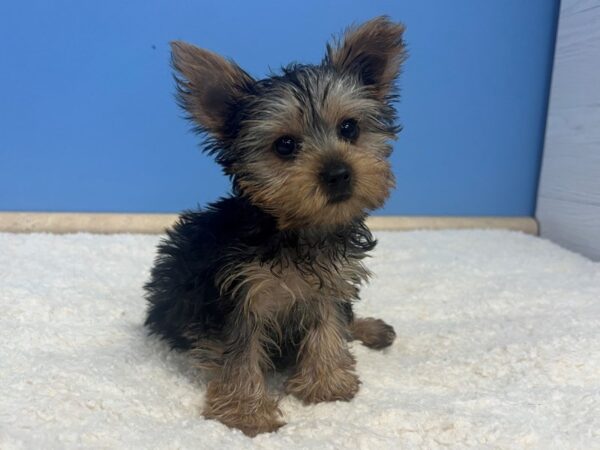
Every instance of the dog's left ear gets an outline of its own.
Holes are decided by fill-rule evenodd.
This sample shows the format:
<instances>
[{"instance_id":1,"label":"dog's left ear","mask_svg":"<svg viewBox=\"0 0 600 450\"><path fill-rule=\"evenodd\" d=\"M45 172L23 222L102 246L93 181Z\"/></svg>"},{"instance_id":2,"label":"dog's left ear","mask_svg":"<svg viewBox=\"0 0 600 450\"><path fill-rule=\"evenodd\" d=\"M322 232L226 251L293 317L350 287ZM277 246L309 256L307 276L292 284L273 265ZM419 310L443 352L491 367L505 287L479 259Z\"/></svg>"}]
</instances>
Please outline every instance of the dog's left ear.
<instances>
[{"instance_id":1,"label":"dog's left ear","mask_svg":"<svg viewBox=\"0 0 600 450\"><path fill-rule=\"evenodd\" d=\"M402 24L391 22L385 15L371 20L357 27L351 27L345 33L341 41L328 45L324 63L332 66L341 73L349 73L357 76L364 85L371 87L377 96L383 98L392 90L394 82L400 71L400 67L406 56L406 49L402 38L405 28Z\"/></svg>"}]
</instances>

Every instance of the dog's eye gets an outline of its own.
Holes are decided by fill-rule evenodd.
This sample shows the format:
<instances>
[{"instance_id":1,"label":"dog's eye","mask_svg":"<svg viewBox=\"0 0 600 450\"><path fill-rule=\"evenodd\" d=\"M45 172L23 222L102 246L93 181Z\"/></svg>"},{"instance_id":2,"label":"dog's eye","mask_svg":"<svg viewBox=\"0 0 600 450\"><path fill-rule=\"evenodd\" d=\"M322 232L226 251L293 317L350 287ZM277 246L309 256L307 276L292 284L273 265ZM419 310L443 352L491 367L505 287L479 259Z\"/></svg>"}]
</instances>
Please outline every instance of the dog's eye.
<instances>
[{"instance_id":1,"label":"dog's eye","mask_svg":"<svg viewBox=\"0 0 600 450\"><path fill-rule=\"evenodd\" d=\"M274 150L277 154L279 156L285 159L288 159L293 157L297 151L298 145L296 141L293 137L287 136L282 136L274 142Z\"/></svg>"},{"instance_id":2,"label":"dog's eye","mask_svg":"<svg viewBox=\"0 0 600 450\"><path fill-rule=\"evenodd\" d=\"M355 141L359 135L359 128L356 120L352 119L347 119L342 121L339 127L339 133L340 137L351 142Z\"/></svg>"}]
</instances>

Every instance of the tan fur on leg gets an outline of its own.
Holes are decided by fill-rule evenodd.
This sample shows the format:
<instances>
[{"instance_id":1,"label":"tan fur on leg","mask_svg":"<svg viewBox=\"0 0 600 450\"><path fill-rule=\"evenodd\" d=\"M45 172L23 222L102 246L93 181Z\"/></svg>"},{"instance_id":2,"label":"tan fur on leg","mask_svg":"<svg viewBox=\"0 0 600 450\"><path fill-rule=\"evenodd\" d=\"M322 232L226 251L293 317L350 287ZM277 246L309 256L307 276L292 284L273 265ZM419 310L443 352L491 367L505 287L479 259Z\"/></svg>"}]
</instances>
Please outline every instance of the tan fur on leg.
<instances>
[{"instance_id":1,"label":"tan fur on leg","mask_svg":"<svg viewBox=\"0 0 600 450\"><path fill-rule=\"evenodd\" d=\"M252 437L260 433L271 432L275 431L285 424L280 419L281 413L277 406L277 401L266 393L263 379L256 377L251 379L245 378L226 382L220 379L211 381L208 387L203 414L205 418L217 420L230 427L239 429L245 434Z\"/></svg>"},{"instance_id":2,"label":"tan fur on leg","mask_svg":"<svg viewBox=\"0 0 600 450\"><path fill-rule=\"evenodd\" d=\"M301 344L299 355L299 363L295 373L286 383L286 392L290 393L307 403L314 403L339 400L348 401L354 397L358 390L360 382L354 371L356 361L347 348L347 331L334 304L319 304L321 316L315 325L308 331Z\"/></svg>"},{"instance_id":3,"label":"tan fur on leg","mask_svg":"<svg viewBox=\"0 0 600 450\"><path fill-rule=\"evenodd\" d=\"M217 420L230 427L239 429L249 436L254 436L260 433L272 432L283 426L284 422L280 420L281 413L277 406L277 400L268 394L263 371L266 364L266 358L258 337L254 335L247 344L243 352L233 355L226 361L217 378L209 382L203 414L205 418Z\"/></svg>"},{"instance_id":4,"label":"tan fur on leg","mask_svg":"<svg viewBox=\"0 0 600 450\"><path fill-rule=\"evenodd\" d=\"M382 349L391 345L395 339L396 334L392 326L388 325L382 319L368 318L355 318L349 327L349 330L352 338L360 341L367 347L375 349Z\"/></svg>"}]
</instances>

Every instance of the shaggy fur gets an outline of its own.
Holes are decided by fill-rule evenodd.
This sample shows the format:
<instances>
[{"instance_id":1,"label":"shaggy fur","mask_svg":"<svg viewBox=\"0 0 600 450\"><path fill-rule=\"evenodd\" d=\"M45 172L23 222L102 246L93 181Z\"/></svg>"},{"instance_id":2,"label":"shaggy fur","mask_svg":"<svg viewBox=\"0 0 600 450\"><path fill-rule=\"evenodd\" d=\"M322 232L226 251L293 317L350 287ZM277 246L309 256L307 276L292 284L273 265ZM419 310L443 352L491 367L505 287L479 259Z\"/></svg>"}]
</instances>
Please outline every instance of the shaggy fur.
<instances>
[{"instance_id":1,"label":"shaggy fur","mask_svg":"<svg viewBox=\"0 0 600 450\"><path fill-rule=\"evenodd\" d=\"M402 26L382 17L348 30L342 39L328 46L326 55L320 65L291 65L266 79L255 80L235 64L215 54L181 42L173 43L173 65L177 73L178 100L198 130L207 136L206 149L232 178L233 194L199 211L185 212L158 248L158 256L146 287L149 309L146 325L176 349L186 350L199 366L213 370L214 376L208 387L204 415L251 435L277 430L282 424L276 400L266 391L265 374L272 369L289 368L292 372L285 390L307 403L352 399L360 387L347 341L357 339L373 349L390 345L395 337L392 327L379 320L354 318L351 302L359 299L359 286L370 277L361 261L376 244L364 222L367 213L383 204L395 182L387 159L391 152L389 141L399 132L392 103L395 97L394 83L405 55Z\"/></svg>"}]
</instances>

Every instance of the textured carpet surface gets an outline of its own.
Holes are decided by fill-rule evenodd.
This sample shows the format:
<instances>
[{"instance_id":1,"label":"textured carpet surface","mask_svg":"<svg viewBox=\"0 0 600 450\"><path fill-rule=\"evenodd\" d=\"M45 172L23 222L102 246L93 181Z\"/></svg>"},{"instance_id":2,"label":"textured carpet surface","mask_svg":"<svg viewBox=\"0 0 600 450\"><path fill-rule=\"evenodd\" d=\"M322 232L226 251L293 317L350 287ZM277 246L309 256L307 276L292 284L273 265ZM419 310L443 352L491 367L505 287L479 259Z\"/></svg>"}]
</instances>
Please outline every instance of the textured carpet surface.
<instances>
[{"instance_id":1,"label":"textured carpet surface","mask_svg":"<svg viewBox=\"0 0 600 450\"><path fill-rule=\"evenodd\" d=\"M360 315L382 317L394 326L399 337L392 347L381 353L352 343L363 386L351 403L330 403L306 407L286 396L280 404L288 424L278 432L253 439L200 416L205 384L183 356L168 351L162 343L147 337L142 325L145 307L142 286L148 275L158 237L131 235L0 235L0 449L106 448L313 449L342 448L600 448L600 266L538 238L502 231L426 231L399 233L378 233L379 245L368 265L376 274L356 309Z\"/></svg>"}]
</instances>

